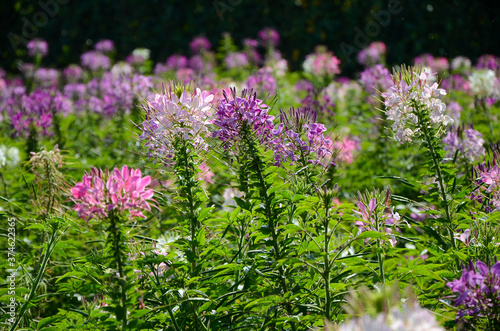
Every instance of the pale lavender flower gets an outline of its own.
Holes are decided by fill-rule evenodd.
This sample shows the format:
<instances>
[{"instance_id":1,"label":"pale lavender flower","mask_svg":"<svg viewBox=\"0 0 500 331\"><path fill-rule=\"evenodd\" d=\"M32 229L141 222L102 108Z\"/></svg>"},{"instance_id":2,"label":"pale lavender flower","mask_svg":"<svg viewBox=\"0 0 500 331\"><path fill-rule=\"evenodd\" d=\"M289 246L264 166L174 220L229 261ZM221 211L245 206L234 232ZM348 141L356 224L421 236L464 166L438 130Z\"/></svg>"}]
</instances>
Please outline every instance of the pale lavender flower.
<instances>
[{"instance_id":1,"label":"pale lavender flower","mask_svg":"<svg viewBox=\"0 0 500 331\"><path fill-rule=\"evenodd\" d=\"M249 62L246 54L242 52L230 52L226 57L224 61L225 64L228 69L241 68L247 67L249 64Z\"/></svg>"},{"instance_id":2,"label":"pale lavender flower","mask_svg":"<svg viewBox=\"0 0 500 331\"><path fill-rule=\"evenodd\" d=\"M35 58L37 56L44 57L48 54L48 44L45 40L39 39L34 39L27 43L28 55Z\"/></svg>"},{"instance_id":3,"label":"pale lavender flower","mask_svg":"<svg viewBox=\"0 0 500 331\"><path fill-rule=\"evenodd\" d=\"M388 90L393 84L391 75L388 69L380 64L375 65L366 69L361 73L360 82L365 88L366 91L370 94L380 93Z\"/></svg>"},{"instance_id":4,"label":"pale lavender flower","mask_svg":"<svg viewBox=\"0 0 500 331\"><path fill-rule=\"evenodd\" d=\"M358 54L357 58L359 63L365 66L372 66L376 64L380 64L384 63L385 59L386 51L386 47L385 43L381 42L371 42L369 46L365 48L360 52Z\"/></svg>"},{"instance_id":5,"label":"pale lavender flower","mask_svg":"<svg viewBox=\"0 0 500 331\"><path fill-rule=\"evenodd\" d=\"M276 80L270 72L263 67L256 72L248 77L246 84L249 89L253 89L255 91L260 95L274 95L276 92L276 84L277 86Z\"/></svg>"},{"instance_id":6,"label":"pale lavender flower","mask_svg":"<svg viewBox=\"0 0 500 331\"><path fill-rule=\"evenodd\" d=\"M146 119L142 124L143 132L139 138L146 141L145 147L148 149L148 156L160 161L167 166L171 166L175 163L176 153L174 142L179 139L185 140L190 142L194 148L205 151L208 147L206 139L211 136L207 126L212 120L211 104L215 95L198 89L193 93L185 90L178 96L169 88L164 90L162 94L157 94L143 106L146 112Z\"/></svg>"},{"instance_id":7,"label":"pale lavender flower","mask_svg":"<svg viewBox=\"0 0 500 331\"><path fill-rule=\"evenodd\" d=\"M453 158L457 150L459 150L462 156L470 162L472 163L484 157L485 153L485 149L483 146L485 142L481 133L473 129L472 125L470 128L463 127L452 128L444 138L443 142L445 145L444 150L448 152L446 157Z\"/></svg>"},{"instance_id":8,"label":"pale lavender flower","mask_svg":"<svg viewBox=\"0 0 500 331\"><path fill-rule=\"evenodd\" d=\"M71 82L75 82L82 78L83 72L82 68L77 65L73 64L68 66L68 67L64 69L63 73L67 81Z\"/></svg>"},{"instance_id":9,"label":"pale lavender flower","mask_svg":"<svg viewBox=\"0 0 500 331\"><path fill-rule=\"evenodd\" d=\"M111 65L111 63L109 57L101 53L94 51L89 51L81 55L81 62L82 66L87 68L92 71L105 70L109 69Z\"/></svg>"},{"instance_id":10,"label":"pale lavender flower","mask_svg":"<svg viewBox=\"0 0 500 331\"><path fill-rule=\"evenodd\" d=\"M38 68L34 73L34 80L40 85L44 87L51 87L57 85L57 84L59 77L59 73L56 69L48 68Z\"/></svg>"},{"instance_id":11,"label":"pale lavender flower","mask_svg":"<svg viewBox=\"0 0 500 331\"><path fill-rule=\"evenodd\" d=\"M114 45L113 41L105 39L106 40L101 40L95 44L94 49L97 51L104 53L109 53L113 51L114 51Z\"/></svg>"},{"instance_id":12,"label":"pale lavender flower","mask_svg":"<svg viewBox=\"0 0 500 331\"><path fill-rule=\"evenodd\" d=\"M470 69L471 67L471 61L469 58L462 56L458 56L453 59L451 63L451 69L454 71L460 72L464 72Z\"/></svg>"},{"instance_id":13,"label":"pale lavender flower","mask_svg":"<svg viewBox=\"0 0 500 331\"><path fill-rule=\"evenodd\" d=\"M418 127L418 112L423 112L426 108L429 112L430 121L433 125L440 126L445 126L453 122L450 116L445 114L446 106L438 97L447 94L445 90L439 88L437 83L429 85L429 75L427 72L417 73L412 71L404 74L409 77L403 77L402 73L393 75L394 86L387 92L381 94L385 99L386 113L388 120L393 121L392 128L394 135L394 140L402 142L411 142L415 137L419 137L421 133Z\"/></svg>"}]
</instances>

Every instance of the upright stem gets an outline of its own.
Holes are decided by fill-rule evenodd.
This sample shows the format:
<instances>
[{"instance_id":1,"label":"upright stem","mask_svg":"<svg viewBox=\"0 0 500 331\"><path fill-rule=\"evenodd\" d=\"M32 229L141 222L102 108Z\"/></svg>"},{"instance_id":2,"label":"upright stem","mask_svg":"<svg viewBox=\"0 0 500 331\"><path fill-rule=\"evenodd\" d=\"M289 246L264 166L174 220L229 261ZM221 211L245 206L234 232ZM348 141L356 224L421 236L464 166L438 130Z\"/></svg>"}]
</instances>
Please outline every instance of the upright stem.
<instances>
[{"instance_id":1,"label":"upright stem","mask_svg":"<svg viewBox=\"0 0 500 331\"><path fill-rule=\"evenodd\" d=\"M112 210L110 214L111 230L113 249L113 253L115 262L118 269L119 276L120 296L120 304L124 311L122 322L122 329L125 330L127 323L126 291L124 275L123 271L123 267L121 247L121 232L117 225L116 220L116 215Z\"/></svg>"},{"instance_id":2,"label":"upright stem","mask_svg":"<svg viewBox=\"0 0 500 331\"><path fill-rule=\"evenodd\" d=\"M267 192L269 187L264 177L259 156L258 155L258 151L252 138L247 135L244 137L251 159L257 178L261 197L264 201L265 215L271 234L274 253L276 261L282 260L278 242L278 234L275 227L271 200ZM278 269L280 284L285 295L288 292L288 287L286 281L285 273L281 265ZM291 306L288 302L286 305L286 310L288 315L292 315L292 310ZM290 322L291 328L295 331L296 327L294 322Z\"/></svg>"},{"instance_id":3,"label":"upright stem","mask_svg":"<svg viewBox=\"0 0 500 331\"><path fill-rule=\"evenodd\" d=\"M382 252L381 238L377 239L377 256L379 267L380 278L383 284L385 284L385 276L383 260L384 258ZM379 234L380 232L380 228L379 221L377 216L375 216L376 229Z\"/></svg>"},{"instance_id":4,"label":"upright stem","mask_svg":"<svg viewBox=\"0 0 500 331\"><path fill-rule=\"evenodd\" d=\"M438 156L435 149L434 142L432 138L428 128L427 123L421 116L418 117L419 123L423 124L421 126L427 145L427 147L431 155L435 170L441 196L443 200L446 217L448 224L447 228L449 233L451 243L453 248L456 248L453 232L450 228L452 221L449 205L441 168ZM420 115L419 111L416 113Z\"/></svg>"},{"instance_id":5,"label":"upright stem","mask_svg":"<svg viewBox=\"0 0 500 331\"><path fill-rule=\"evenodd\" d=\"M182 141L181 151L180 155L181 161L178 177L187 200L188 214L187 216L190 223L190 234L191 238L190 243L190 248L192 256L191 265L191 275L194 276L198 275L197 268L197 262L198 258L196 237L199 227L196 210L195 209L195 194L193 191L194 171L194 166L189 157L188 151L189 147L186 141Z\"/></svg>"},{"instance_id":6,"label":"upright stem","mask_svg":"<svg viewBox=\"0 0 500 331\"><path fill-rule=\"evenodd\" d=\"M324 250L324 263L325 267L324 271L325 285L325 318L330 321L331 319L330 313L331 309L330 285L330 273L329 250L329 245L330 241L329 230L329 206L325 206L325 216L324 227L325 231Z\"/></svg>"}]
</instances>

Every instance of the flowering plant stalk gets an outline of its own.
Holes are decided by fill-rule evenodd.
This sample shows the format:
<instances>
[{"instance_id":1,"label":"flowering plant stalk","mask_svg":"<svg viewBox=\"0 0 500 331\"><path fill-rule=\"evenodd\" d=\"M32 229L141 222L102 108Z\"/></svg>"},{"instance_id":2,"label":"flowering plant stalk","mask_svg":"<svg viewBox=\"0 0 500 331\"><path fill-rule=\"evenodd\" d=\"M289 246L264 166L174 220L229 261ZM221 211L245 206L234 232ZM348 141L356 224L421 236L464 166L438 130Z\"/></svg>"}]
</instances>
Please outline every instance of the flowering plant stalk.
<instances>
[{"instance_id":1,"label":"flowering plant stalk","mask_svg":"<svg viewBox=\"0 0 500 331\"><path fill-rule=\"evenodd\" d=\"M129 169L126 165L120 169L116 168L112 171L93 168L90 173L83 176L82 182L77 183L71 190L73 200L76 204L75 208L80 218L102 220L109 221L107 241L107 245L111 252L111 267L117 270L116 285L117 291L110 293L115 305L109 308L121 323L122 330L127 328L127 320L128 308L131 304L127 294L128 285L126 275L132 271L130 267L124 268L124 257L128 251L126 245L127 239L122 226L127 217L137 217L144 218L143 212L151 210L150 201L153 196L153 190L145 189L151 182L151 176L142 177L141 170Z\"/></svg>"},{"instance_id":2,"label":"flowering plant stalk","mask_svg":"<svg viewBox=\"0 0 500 331\"><path fill-rule=\"evenodd\" d=\"M434 173L436 183L433 190L439 192L439 203L444 213L444 226L447 230L451 246L455 248L452 225L453 209L449 181L453 176L453 171L450 165L441 163L444 155L441 139L444 129L447 125L453 123L453 119L444 113L446 106L438 97L447 94L445 90L438 88L437 82L430 85L428 72L422 72L421 68L408 68L403 66L399 72L394 71L393 78L394 86L387 92L381 94L385 101L387 120L393 121L392 128L395 140L402 142L411 142L415 139L421 139L423 144L427 151L431 163L429 167Z\"/></svg>"},{"instance_id":3,"label":"flowering plant stalk","mask_svg":"<svg viewBox=\"0 0 500 331\"><path fill-rule=\"evenodd\" d=\"M265 171L266 165L258 145L269 146L274 128L273 116L268 115L268 107L252 93L244 90L240 98L236 95L236 91L232 90L230 95L225 94L225 98L220 103L216 114L219 119L213 123L220 128L213 134L223 140L226 150L236 151L240 160L244 160L240 166L239 178L243 180L241 187L247 189L246 199L250 198L254 192L258 194L258 198L262 203L258 210L262 215L266 226L260 228L264 235L269 236L272 254L276 263L284 258L280 244L279 221L282 208L276 202L276 194L270 191L271 185L268 181L268 175ZM278 285L282 293L286 297L290 291L284 267L280 264L277 268L278 274ZM293 308L289 302L285 302L284 307L288 316L292 316ZM297 329L294 322L288 321L293 331Z\"/></svg>"}]
</instances>

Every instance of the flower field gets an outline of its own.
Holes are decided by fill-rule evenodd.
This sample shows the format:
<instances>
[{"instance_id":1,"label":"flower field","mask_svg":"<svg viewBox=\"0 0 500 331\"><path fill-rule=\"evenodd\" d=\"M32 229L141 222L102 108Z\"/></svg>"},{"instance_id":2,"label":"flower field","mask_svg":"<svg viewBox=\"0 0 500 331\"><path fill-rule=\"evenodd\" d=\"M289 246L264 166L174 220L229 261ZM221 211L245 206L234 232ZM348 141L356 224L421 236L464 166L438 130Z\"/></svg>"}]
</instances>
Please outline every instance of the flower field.
<instances>
[{"instance_id":1,"label":"flower field","mask_svg":"<svg viewBox=\"0 0 500 331\"><path fill-rule=\"evenodd\" d=\"M149 49L137 48L127 58L118 58L113 40L101 40L80 56L80 63L57 69L45 60L51 48L43 39L32 39L27 45L27 57L20 59L18 75L0 70L0 212L3 228L0 321L6 330L500 330L500 142L500 58L489 54L473 60L461 56L450 59L424 54L403 64L386 63L389 50L384 43L375 41L352 58L363 68L352 77L342 76L343 62L329 49L321 45L303 59L302 68L293 72L279 51L280 35L273 28L264 28L253 39L235 40L225 33L217 46L201 35L190 42L190 54L172 54L162 62L152 62Z\"/></svg>"}]
</instances>

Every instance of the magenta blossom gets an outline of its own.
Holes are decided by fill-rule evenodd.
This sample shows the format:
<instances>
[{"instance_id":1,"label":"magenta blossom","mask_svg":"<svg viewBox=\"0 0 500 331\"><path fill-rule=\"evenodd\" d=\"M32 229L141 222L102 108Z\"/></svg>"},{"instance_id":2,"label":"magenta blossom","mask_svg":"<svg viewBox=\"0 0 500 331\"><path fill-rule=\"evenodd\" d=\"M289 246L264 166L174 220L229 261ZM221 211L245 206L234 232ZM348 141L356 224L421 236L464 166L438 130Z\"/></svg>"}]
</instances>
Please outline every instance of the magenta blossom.
<instances>
[{"instance_id":1,"label":"magenta blossom","mask_svg":"<svg viewBox=\"0 0 500 331\"><path fill-rule=\"evenodd\" d=\"M76 204L75 209L78 213L78 217L89 220L93 218L103 219L107 217L112 210L122 215L127 213L132 217L146 218L142 211L150 211L151 207L148 201L152 199L154 191L146 188L151 182L151 176L142 177L140 169L130 169L125 165L120 169L116 168L111 172L104 170L94 168L83 176L82 182L77 183L71 190L72 199Z\"/></svg>"}]
</instances>

